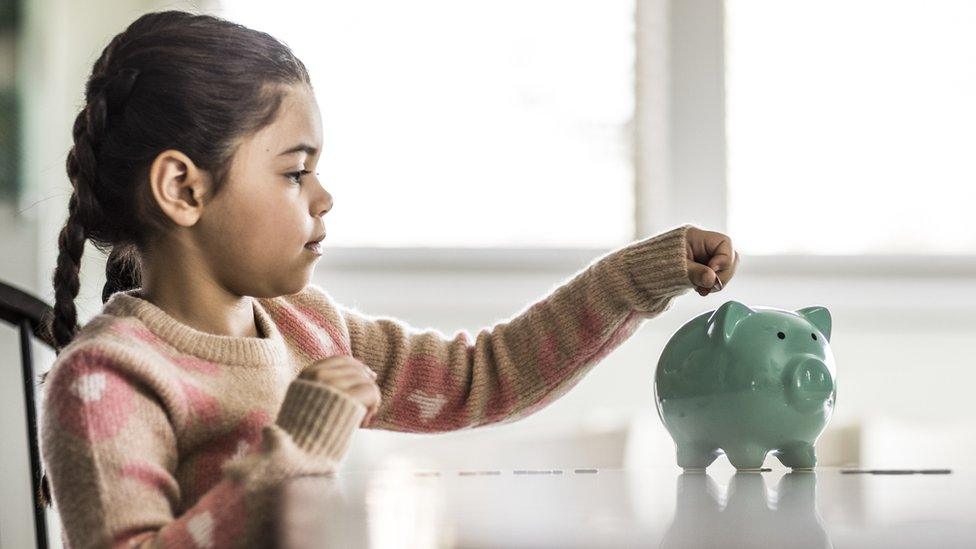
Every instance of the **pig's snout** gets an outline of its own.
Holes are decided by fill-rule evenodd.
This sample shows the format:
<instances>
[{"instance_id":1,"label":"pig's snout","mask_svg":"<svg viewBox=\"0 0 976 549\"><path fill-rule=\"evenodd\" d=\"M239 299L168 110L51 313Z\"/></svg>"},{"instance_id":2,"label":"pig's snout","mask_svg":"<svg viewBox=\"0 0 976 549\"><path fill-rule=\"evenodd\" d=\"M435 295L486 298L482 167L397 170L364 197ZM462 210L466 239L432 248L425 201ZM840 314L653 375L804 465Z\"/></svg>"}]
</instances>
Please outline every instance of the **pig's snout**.
<instances>
[{"instance_id":1,"label":"pig's snout","mask_svg":"<svg viewBox=\"0 0 976 549\"><path fill-rule=\"evenodd\" d=\"M784 383L787 399L792 407L801 412L811 413L823 408L825 403L831 396L834 390L834 381L827 367L821 358L811 355L802 355L790 360L784 372Z\"/></svg>"}]
</instances>

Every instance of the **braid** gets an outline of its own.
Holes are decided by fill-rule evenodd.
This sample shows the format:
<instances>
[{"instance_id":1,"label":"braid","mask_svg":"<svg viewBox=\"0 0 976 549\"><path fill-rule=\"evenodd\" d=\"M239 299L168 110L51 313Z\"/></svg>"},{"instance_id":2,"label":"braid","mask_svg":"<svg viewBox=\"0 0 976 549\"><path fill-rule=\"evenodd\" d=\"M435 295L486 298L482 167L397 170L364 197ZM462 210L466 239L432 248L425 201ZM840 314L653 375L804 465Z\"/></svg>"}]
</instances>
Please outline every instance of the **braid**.
<instances>
[{"instance_id":1,"label":"braid","mask_svg":"<svg viewBox=\"0 0 976 549\"><path fill-rule=\"evenodd\" d=\"M69 202L69 216L59 235L59 252L53 278L55 293L54 315L52 320L51 333L58 352L71 341L78 329L77 322L77 313L74 302L80 287L79 275L80 265L86 239L85 229L78 211L79 205L78 195L73 193Z\"/></svg>"},{"instance_id":2,"label":"braid","mask_svg":"<svg viewBox=\"0 0 976 549\"><path fill-rule=\"evenodd\" d=\"M59 252L52 282L55 290L55 302L52 313L44 320L48 338L54 345L57 354L70 343L80 328L77 322L77 311L74 301L80 290L80 269L84 246L94 222L104 217L94 193L94 187L97 181L97 146L109 113L108 94L115 103L121 103L131 90L138 70L124 70L119 73L121 84L116 84L105 77L106 68L112 53L121 41L123 34L119 34L107 46L98 60L86 87L87 107L77 115L72 130L74 145L67 155L66 170L73 189L68 205L69 215L58 237ZM103 294L103 303L116 286L139 282L138 265L135 269L126 267L130 262L131 253L126 246L116 246L110 255L107 266L107 281ZM47 474L43 471L39 493L35 495L42 507L51 507L52 499ZM41 374L40 385L44 384L50 371Z\"/></svg>"},{"instance_id":3,"label":"braid","mask_svg":"<svg viewBox=\"0 0 976 549\"><path fill-rule=\"evenodd\" d=\"M117 102L129 93L138 71L127 69L112 75L105 74L110 62L124 37L124 33L120 33L108 44L95 64L86 86L87 106L76 117L72 130L74 145L67 155L66 172L74 190L68 204L69 214L59 236L59 253L52 281L55 291L55 303L50 321L49 333L58 353L73 339L79 329L74 301L79 292L81 261L86 240L94 234L105 236L106 230L97 224L106 220L95 194L95 188L98 182L98 150L109 113L109 95ZM110 259L109 266L118 263L118 255L115 262ZM120 278L112 275L110 281Z\"/></svg>"}]
</instances>

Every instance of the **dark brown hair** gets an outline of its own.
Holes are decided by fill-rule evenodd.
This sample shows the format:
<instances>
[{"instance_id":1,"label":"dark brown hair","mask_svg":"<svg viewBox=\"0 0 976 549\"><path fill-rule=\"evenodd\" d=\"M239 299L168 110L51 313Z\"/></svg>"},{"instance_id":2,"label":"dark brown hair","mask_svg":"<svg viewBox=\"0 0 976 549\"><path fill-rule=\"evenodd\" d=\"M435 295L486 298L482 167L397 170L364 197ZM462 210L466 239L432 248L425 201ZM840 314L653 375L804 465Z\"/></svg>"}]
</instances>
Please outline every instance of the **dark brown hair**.
<instances>
[{"instance_id":1,"label":"dark brown hair","mask_svg":"<svg viewBox=\"0 0 976 549\"><path fill-rule=\"evenodd\" d=\"M108 256L103 303L115 292L131 289L141 285L140 251L148 241L167 231L169 221L157 205L148 185L148 169L158 154L171 148L182 152L213 178L215 193L225 184L231 161L242 139L274 121L288 85L312 85L306 68L289 47L272 36L215 16L177 11L162 11L143 14L109 42L97 59L85 87L85 106L75 119L72 132L74 143L67 156L66 167L73 189L68 205L68 216L58 238L59 253L53 279L55 302L47 330L58 354L79 331L74 301L79 291L79 272L86 239Z\"/></svg>"}]
</instances>

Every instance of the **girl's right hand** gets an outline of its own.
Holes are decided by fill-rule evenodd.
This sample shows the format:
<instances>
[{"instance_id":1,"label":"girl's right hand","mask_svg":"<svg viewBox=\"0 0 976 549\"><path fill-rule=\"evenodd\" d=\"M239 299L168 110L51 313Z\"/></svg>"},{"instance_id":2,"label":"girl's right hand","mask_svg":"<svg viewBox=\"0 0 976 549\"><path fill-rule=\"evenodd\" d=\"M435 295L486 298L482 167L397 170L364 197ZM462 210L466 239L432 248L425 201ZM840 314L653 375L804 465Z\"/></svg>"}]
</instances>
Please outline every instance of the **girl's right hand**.
<instances>
[{"instance_id":1,"label":"girl's right hand","mask_svg":"<svg viewBox=\"0 0 976 549\"><path fill-rule=\"evenodd\" d=\"M689 281L696 286L696 291L703 297L712 292L721 291L728 283L733 276L739 263L739 253L734 249L731 238L719 232L703 230L693 226L686 231L686 249Z\"/></svg>"},{"instance_id":2,"label":"girl's right hand","mask_svg":"<svg viewBox=\"0 0 976 549\"><path fill-rule=\"evenodd\" d=\"M315 362L300 373L299 378L326 384L366 406L367 412L360 427L366 427L379 408L381 400L381 394L378 386L375 382L376 374L359 360L347 355L338 355Z\"/></svg>"}]
</instances>

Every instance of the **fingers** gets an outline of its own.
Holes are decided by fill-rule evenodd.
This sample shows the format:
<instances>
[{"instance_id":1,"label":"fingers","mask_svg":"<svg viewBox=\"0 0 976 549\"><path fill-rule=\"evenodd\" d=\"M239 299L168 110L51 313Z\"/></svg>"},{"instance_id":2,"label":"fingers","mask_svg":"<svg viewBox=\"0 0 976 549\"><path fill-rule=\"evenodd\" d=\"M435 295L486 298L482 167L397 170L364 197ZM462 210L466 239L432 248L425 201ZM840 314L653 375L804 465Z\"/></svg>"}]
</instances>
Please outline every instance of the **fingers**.
<instances>
[{"instance_id":1,"label":"fingers","mask_svg":"<svg viewBox=\"0 0 976 549\"><path fill-rule=\"evenodd\" d=\"M379 389L374 383L368 382L361 382L352 386L347 390L348 394L366 405L368 409L373 409L377 407L380 401L380 393Z\"/></svg>"},{"instance_id":2,"label":"fingers","mask_svg":"<svg viewBox=\"0 0 976 549\"><path fill-rule=\"evenodd\" d=\"M303 377L319 382L334 386L339 389L344 390L351 388L353 385L366 382L373 383L373 377L361 368L344 366L325 369L316 369L308 375L303 374Z\"/></svg>"},{"instance_id":3,"label":"fingers","mask_svg":"<svg viewBox=\"0 0 976 549\"><path fill-rule=\"evenodd\" d=\"M688 272L690 281L698 287L707 288L713 287L718 279L717 274L709 267L700 263L694 262L688 262Z\"/></svg>"},{"instance_id":4,"label":"fingers","mask_svg":"<svg viewBox=\"0 0 976 549\"><path fill-rule=\"evenodd\" d=\"M731 265L728 269L724 269L719 275L723 281L723 286L735 273L739 263L739 254L737 250L733 252L734 257Z\"/></svg>"},{"instance_id":5,"label":"fingers","mask_svg":"<svg viewBox=\"0 0 976 549\"><path fill-rule=\"evenodd\" d=\"M700 295L705 296L712 292L721 291L728 283L734 275L739 262L739 254L734 248L731 238L719 232L688 229L688 252L689 256L688 271L690 281L696 286L696 290Z\"/></svg>"},{"instance_id":6,"label":"fingers","mask_svg":"<svg viewBox=\"0 0 976 549\"><path fill-rule=\"evenodd\" d=\"M342 355L321 360L307 367L298 377L323 383L343 393L367 407L367 412L360 427L366 427L372 419L378 412L381 400L381 394L376 382L377 374L364 364L352 357L346 355Z\"/></svg>"},{"instance_id":7,"label":"fingers","mask_svg":"<svg viewBox=\"0 0 976 549\"><path fill-rule=\"evenodd\" d=\"M311 365L300 374L300 377L321 381L328 382L333 379L358 373L370 380L376 380L377 374L364 364L357 360L347 356L337 356L325 359Z\"/></svg>"},{"instance_id":8,"label":"fingers","mask_svg":"<svg viewBox=\"0 0 976 549\"><path fill-rule=\"evenodd\" d=\"M715 291L720 291L729 281L734 276L739 260L739 255L737 251L733 251L733 258L729 266L716 270L717 279L715 287L711 289Z\"/></svg>"},{"instance_id":9,"label":"fingers","mask_svg":"<svg viewBox=\"0 0 976 549\"><path fill-rule=\"evenodd\" d=\"M361 427L366 427L377 412L381 401L381 395L379 389L375 383L367 382L358 384L347 390L347 393L353 398L366 406L367 413L362 422Z\"/></svg>"},{"instance_id":10,"label":"fingers","mask_svg":"<svg viewBox=\"0 0 976 549\"><path fill-rule=\"evenodd\" d=\"M706 240L706 246L710 251L710 258L707 264L710 268L717 272L732 268L734 259L733 254L734 252L731 241L728 237L719 233L714 233L721 239L716 242ZM713 244L714 248L708 245Z\"/></svg>"},{"instance_id":11,"label":"fingers","mask_svg":"<svg viewBox=\"0 0 976 549\"><path fill-rule=\"evenodd\" d=\"M335 388L366 407L367 412L361 424L361 427L368 425L373 416L377 413L381 400L381 396L380 391L377 385L371 381L364 381L356 375L355 377L335 379L329 382L329 386Z\"/></svg>"}]
</instances>

